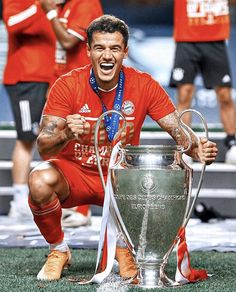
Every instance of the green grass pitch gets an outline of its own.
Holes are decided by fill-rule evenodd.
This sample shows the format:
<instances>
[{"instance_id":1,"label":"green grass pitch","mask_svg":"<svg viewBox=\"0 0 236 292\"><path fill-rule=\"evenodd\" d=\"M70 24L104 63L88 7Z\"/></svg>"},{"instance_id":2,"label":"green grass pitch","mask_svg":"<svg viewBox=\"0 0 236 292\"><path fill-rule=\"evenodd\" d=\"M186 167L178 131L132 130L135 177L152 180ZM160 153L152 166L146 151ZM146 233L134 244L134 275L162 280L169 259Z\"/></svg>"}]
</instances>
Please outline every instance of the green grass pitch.
<instances>
[{"instance_id":1,"label":"green grass pitch","mask_svg":"<svg viewBox=\"0 0 236 292\"><path fill-rule=\"evenodd\" d=\"M45 248L32 249L34 248L0 248L0 292L31 292L36 291L44 292L53 291L57 292L88 291L96 291L99 285L88 285L82 286L72 280L90 279L93 274L95 268L96 256L96 250L74 249L72 251L73 262L71 266L68 270L64 270L62 279L58 281L48 282L37 281L36 276L45 261L45 257L49 250ZM180 291L196 291L232 292L236 291L236 253L221 253L212 251L210 252L191 252L191 264L193 268L200 269L206 269L211 276L207 280L193 284L189 284L179 288L152 289L147 291L176 291L176 289ZM175 254L172 254L169 261L166 271L168 276L173 279L175 270ZM137 288L129 288L129 291L143 291ZM119 292L119 290L114 291Z\"/></svg>"}]
</instances>

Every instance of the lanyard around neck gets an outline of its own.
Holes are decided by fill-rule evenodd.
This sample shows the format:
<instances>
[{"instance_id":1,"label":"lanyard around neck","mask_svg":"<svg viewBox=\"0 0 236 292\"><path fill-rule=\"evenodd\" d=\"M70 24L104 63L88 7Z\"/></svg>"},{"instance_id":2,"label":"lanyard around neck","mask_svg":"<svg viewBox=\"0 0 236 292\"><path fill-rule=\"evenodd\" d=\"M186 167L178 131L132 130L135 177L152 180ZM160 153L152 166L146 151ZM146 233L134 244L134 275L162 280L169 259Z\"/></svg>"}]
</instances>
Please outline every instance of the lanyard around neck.
<instances>
[{"instance_id":1,"label":"lanyard around neck","mask_svg":"<svg viewBox=\"0 0 236 292\"><path fill-rule=\"evenodd\" d=\"M106 130L108 134L108 138L110 142L111 141L113 140L115 135L118 130L119 126L119 120L120 118L118 114L114 113L111 114L113 115L106 115L104 118ZM121 110L123 96L124 94L124 86L125 76L123 71L120 71L118 85L116 89L116 93L113 106L113 109L119 111ZM100 98L102 105L103 112L104 112L108 111L104 103L102 102L95 76L93 70L91 70L91 74L90 77L89 82L91 86L94 91Z\"/></svg>"}]
</instances>

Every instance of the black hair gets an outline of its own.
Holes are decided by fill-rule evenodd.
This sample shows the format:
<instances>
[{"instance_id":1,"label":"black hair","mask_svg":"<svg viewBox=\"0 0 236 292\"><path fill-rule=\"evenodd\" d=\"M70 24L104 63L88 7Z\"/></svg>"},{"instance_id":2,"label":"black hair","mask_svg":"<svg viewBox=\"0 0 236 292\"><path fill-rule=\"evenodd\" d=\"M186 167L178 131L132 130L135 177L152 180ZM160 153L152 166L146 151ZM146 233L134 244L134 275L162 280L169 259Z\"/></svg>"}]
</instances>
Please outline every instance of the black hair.
<instances>
[{"instance_id":1,"label":"black hair","mask_svg":"<svg viewBox=\"0 0 236 292\"><path fill-rule=\"evenodd\" d=\"M104 15L100 17L99 17L92 21L87 29L87 33L88 45L91 46L92 38L94 32L99 32L110 33L119 32L122 34L124 42L125 47L127 47L129 36L129 29L126 23L122 20L112 15Z\"/></svg>"}]
</instances>

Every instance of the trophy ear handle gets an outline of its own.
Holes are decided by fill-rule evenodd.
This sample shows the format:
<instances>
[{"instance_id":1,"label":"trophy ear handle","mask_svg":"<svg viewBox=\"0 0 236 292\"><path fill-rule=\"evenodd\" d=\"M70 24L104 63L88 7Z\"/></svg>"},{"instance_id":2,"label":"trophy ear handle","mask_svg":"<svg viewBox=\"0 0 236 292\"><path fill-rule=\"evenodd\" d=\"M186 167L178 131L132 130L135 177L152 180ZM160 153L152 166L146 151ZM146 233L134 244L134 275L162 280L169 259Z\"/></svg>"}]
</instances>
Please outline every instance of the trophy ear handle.
<instances>
[{"instance_id":1,"label":"trophy ear handle","mask_svg":"<svg viewBox=\"0 0 236 292\"><path fill-rule=\"evenodd\" d=\"M177 151L180 152L182 154L186 152L191 148L192 144L191 136L190 135L187 125L183 122L181 118L182 118L183 115L187 112L192 111L190 110L185 110L180 113L180 114L178 123L180 127L183 131L186 136L187 136L189 144L186 149L185 147L184 149L183 145L180 150Z\"/></svg>"},{"instance_id":2,"label":"trophy ear handle","mask_svg":"<svg viewBox=\"0 0 236 292\"><path fill-rule=\"evenodd\" d=\"M205 133L205 137L208 139L208 129L206 121L204 117L199 111L192 109L186 109L180 113L179 120L179 125L187 136L189 140L190 144L189 145L186 149L181 150L180 152L183 153L189 150L191 146L192 142L191 141L191 137L187 129L189 128L183 123L181 119L183 115L187 112L192 112L198 115L200 118L203 124ZM196 201L198 197L201 187L203 179L205 172L206 165L207 164L203 163L201 172L198 184L197 190L191 205L186 212L186 216L184 221L182 227L186 227L187 224L190 218L192 212L195 206ZM189 197L191 194L192 188L190 188L190 192Z\"/></svg>"},{"instance_id":3,"label":"trophy ear handle","mask_svg":"<svg viewBox=\"0 0 236 292\"><path fill-rule=\"evenodd\" d=\"M180 127L183 131L187 137L189 141L189 144L187 148L182 148L182 149L178 151L183 154L184 153L188 151L191 147L192 143L191 137L189 132L188 127L182 120L182 116L186 113L189 112L194 113L199 116L203 124L205 133L205 136L208 140L208 129L206 121L204 117L199 111L192 109L187 109L183 111L182 111L179 116L179 120L178 123Z\"/></svg>"}]
</instances>

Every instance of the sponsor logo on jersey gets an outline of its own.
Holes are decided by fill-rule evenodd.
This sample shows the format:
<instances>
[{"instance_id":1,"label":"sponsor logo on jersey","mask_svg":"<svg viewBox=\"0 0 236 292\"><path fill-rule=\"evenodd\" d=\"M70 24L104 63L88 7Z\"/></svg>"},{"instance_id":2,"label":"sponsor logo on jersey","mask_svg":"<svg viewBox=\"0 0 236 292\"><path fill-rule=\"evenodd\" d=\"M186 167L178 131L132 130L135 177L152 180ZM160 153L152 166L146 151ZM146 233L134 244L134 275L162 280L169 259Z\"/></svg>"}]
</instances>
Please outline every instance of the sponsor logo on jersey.
<instances>
[{"instance_id":1,"label":"sponsor logo on jersey","mask_svg":"<svg viewBox=\"0 0 236 292\"><path fill-rule=\"evenodd\" d=\"M134 113L135 107L132 101L127 100L125 101L124 102L122 106L122 112L127 115L130 115Z\"/></svg>"},{"instance_id":2,"label":"sponsor logo on jersey","mask_svg":"<svg viewBox=\"0 0 236 292\"><path fill-rule=\"evenodd\" d=\"M91 111L87 103L80 109L79 113L90 113Z\"/></svg>"}]
</instances>

